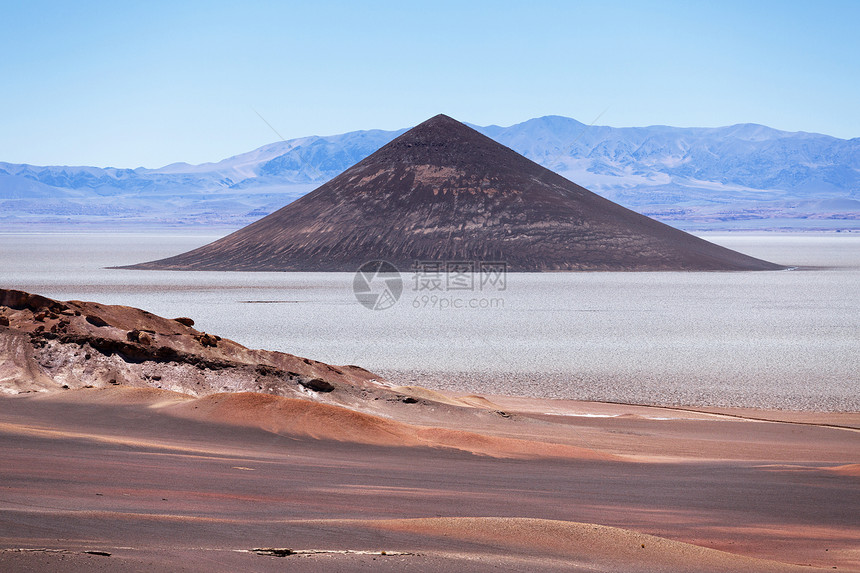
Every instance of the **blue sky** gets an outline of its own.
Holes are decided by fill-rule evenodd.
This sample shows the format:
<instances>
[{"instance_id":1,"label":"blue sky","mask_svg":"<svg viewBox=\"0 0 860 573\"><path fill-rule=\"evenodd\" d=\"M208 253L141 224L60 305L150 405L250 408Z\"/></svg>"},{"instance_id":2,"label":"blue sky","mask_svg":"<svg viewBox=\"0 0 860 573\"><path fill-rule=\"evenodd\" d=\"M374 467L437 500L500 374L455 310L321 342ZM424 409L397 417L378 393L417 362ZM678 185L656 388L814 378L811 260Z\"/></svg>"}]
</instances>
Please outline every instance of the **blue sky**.
<instances>
[{"instance_id":1,"label":"blue sky","mask_svg":"<svg viewBox=\"0 0 860 573\"><path fill-rule=\"evenodd\" d=\"M193 163L219 160L278 139L254 111L258 111L286 138L375 128L392 129L414 125L439 112L477 124L508 125L543 115L565 115L590 124L602 111L598 124L617 126L715 126L751 122L791 131L813 131L845 138L860 137L860 33L860 2L504 2L445 2L428 2L16 2L2 1L0 29L0 162L155 168L178 160Z\"/></svg>"}]
</instances>

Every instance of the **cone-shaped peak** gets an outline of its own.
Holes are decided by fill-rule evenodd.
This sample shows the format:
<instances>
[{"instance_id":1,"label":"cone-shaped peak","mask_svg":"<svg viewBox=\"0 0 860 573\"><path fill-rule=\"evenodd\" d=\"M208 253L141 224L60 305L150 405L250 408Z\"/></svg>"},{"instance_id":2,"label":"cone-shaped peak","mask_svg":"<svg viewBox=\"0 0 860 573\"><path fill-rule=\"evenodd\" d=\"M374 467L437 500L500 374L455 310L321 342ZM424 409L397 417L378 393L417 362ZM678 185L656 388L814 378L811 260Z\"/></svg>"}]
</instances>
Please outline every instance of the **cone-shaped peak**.
<instances>
[{"instance_id":1,"label":"cone-shaped peak","mask_svg":"<svg viewBox=\"0 0 860 573\"><path fill-rule=\"evenodd\" d=\"M538 176L543 172L561 178L472 128L444 114L440 114L418 125L400 136L343 174L356 170L363 173L372 170L387 171L396 167L406 169L418 184L412 191L422 195L421 189L428 190L422 183L431 183L436 196L452 191L456 196L460 191L473 192L483 189L492 192L529 189L524 179Z\"/></svg>"},{"instance_id":2,"label":"cone-shaped peak","mask_svg":"<svg viewBox=\"0 0 860 573\"><path fill-rule=\"evenodd\" d=\"M461 165L474 156L498 153L499 149L508 149L468 126L444 114L440 114L414 127L379 150L374 158L378 161L413 162L418 163L423 162L436 165L447 162Z\"/></svg>"},{"instance_id":3,"label":"cone-shaped peak","mask_svg":"<svg viewBox=\"0 0 860 573\"><path fill-rule=\"evenodd\" d=\"M406 133L411 133L416 137L427 136L435 133L440 136L444 136L444 134L451 134L455 133L459 130L468 131L474 131L466 125L459 121L445 114L439 114L417 125Z\"/></svg>"},{"instance_id":4,"label":"cone-shaped peak","mask_svg":"<svg viewBox=\"0 0 860 573\"><path fill-rule=\"evenodd\" d=\"M465 125L445 114L438 114L416 126L416 128L425 127L460 126Z\"/></svg>"},{"instance_id":5,"label":"cone-shaped peak","mask_svg":"<svg viewBox=\"0 0 860 573\"><path fill-rule=\"evenodd\" d=\"M511 271L575 270L762 270L782 267L720 247L619 206L559 176L450 117L440 114L418 125L314 191L274 213L218 241L182 255L133 267L150 269L294 271L354 271L369 260L386 260L406 271L417 262L504 262Z\"/></svg>"}]
</instances>

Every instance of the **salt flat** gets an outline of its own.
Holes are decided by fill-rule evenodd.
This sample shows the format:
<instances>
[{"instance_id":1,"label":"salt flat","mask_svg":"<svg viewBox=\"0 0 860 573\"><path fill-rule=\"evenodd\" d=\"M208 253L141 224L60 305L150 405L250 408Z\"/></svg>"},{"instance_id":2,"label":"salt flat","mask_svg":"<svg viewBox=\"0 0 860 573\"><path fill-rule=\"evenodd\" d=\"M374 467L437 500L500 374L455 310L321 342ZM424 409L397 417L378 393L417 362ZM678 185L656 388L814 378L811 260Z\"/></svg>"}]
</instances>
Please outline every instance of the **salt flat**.
<instances>
[{"instance_id":1,"label":"salt flat","mask_svg":"<svg viewBox=\"0 0 860 573\"><path fill-rule=\"evenodd\" d=\"M856 292L860 279L860 234L809 234L709 235L707 239L765 260L801 267L794 271L719 273L584 273L508 274L506 290L446 290L436 293L414 290L413 275L403 268L404 292L395 307L374 312L359 305L352 293L352 273L252 273L113 270L105 268L159 258L191 249L223 235L221 229L178 233L100 234L0 234L0 281L5 288L18 288L60 299L81 299L140 307L167 316L191 315L201 330L216 332L248 346L284 351L336 364L359 364L396 382L457 391L656 404L731 406L821 410L860 410L860 305Z\"/></svg>"}]
</instances>

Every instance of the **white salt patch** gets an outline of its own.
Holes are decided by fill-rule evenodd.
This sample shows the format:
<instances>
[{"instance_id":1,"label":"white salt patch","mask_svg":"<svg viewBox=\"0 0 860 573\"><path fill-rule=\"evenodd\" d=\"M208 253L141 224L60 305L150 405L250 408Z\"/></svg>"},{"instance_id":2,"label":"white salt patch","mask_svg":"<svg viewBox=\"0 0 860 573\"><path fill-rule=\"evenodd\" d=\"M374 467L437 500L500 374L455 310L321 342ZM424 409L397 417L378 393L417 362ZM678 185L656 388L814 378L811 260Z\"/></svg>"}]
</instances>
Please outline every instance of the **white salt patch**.
<instances>
[{"instance_id":1,"label":"white salt patch","mask_svg":"<svg viewBox=\"0 0 860 573\"><path fill-rule=\"evenodd\" d=\"M860 234L787 234L710 236L711 241L782 264L824 268L786 272L690 273L584 273L508 274L507 290L500 292L449 293L462 297L496 297L502 300L501 308L463 309L416 308L411 273L403 272L405 292L395 307L384 311L369 311L357 303L352 293L352 273L246 273L107 270L103 267L145 261L180 253L213 240L215 235L169 234L0 234L0 288L19 288L59 299L80 299L140 307L165 317L191 316L200 330L215 333L254 348L280 350L334 364L357 364L386 377L392 385L417 385L444 390L663 405L732 406L821 410L860 410L860 296ZM251 300L298 302L247 305Z\"/></svg>"}]
</instances>

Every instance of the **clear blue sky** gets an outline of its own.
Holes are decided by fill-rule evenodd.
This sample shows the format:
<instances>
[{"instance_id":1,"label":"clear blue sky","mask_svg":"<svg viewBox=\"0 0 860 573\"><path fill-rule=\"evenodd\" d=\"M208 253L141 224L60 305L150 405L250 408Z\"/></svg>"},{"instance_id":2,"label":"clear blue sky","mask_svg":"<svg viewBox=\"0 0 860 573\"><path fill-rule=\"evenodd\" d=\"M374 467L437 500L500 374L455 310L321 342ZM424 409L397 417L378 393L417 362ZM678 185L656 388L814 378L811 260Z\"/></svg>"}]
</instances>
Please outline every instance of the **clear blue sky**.
<instances>
[{"instance_id":1,"label":"clear blue sky","mask_svg":"<svg viewBox=\"0 0 860 573\"><path fill-rule=\"evenodd\" d=\"M0 162L156 168L177 161L216 161L278 139L254 112L255 108L286 138L373 128L393 129L410 126L440 112L472 123L507 125L548 114L564 115L589 123L608 107L598 124L618 126L666 125L713 126L752 122L790 131L813 131L845 138L860 137L860 1L684 2L403 2L70 2L0 1Z\"/></svg>"}]
</instances>

